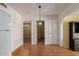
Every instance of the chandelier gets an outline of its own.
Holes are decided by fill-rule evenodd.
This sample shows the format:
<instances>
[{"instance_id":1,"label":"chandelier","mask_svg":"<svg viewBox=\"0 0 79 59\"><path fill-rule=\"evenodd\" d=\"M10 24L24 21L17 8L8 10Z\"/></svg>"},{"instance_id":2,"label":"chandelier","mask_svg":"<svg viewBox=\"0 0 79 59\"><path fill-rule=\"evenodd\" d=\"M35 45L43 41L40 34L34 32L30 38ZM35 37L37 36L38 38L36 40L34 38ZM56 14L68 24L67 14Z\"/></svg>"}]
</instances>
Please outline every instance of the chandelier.
<instances>
[{"instance_id":1,"label":"chandelier","mask_svg":"<svg viewBox=\"0 0 79 59\"><path fill-rule=\"evenodd\" d=\"M42 25L41 16L40 12L41 12L40 8L41 10L41 5L38 6L39 10L39 18L38 25Z\"/></svg>"}]
</instances>

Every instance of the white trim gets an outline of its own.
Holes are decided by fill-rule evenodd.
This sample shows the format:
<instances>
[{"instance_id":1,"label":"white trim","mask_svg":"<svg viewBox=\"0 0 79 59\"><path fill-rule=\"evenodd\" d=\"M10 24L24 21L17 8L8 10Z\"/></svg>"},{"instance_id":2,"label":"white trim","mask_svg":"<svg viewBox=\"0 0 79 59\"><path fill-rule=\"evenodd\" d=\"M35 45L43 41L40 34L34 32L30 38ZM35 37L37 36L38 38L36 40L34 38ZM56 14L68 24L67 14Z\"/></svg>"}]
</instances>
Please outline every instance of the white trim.
<instances>
[{"instance_id":1,"label":"white trim","mask_svg":"<svg viewBox=\"0 0 79 59\"><path fill-rule=\"evenodd\" d=\"M12 52L10 52L9 51L8 56L12 56Z\"/></svg>"},{"instance_id":2,"label":"white trim","mask_svg":"<svg viewBox=\"0 0 79 59\"><path fill-rule=\"evenodd\" d=\"M8 53L8 56L12 56L12 52L14 51L22 45L23 45L23 42L21 43L14 49Z\"/></svg>"},{"instance_id":3,"label":"white trim","mask_svg":"<svg viewBox=\"0 0 79 59\"><path fill-rule=\"evenodd\" d=\"M23 45L23 42L21 43L15 48L10 52L12 52L18 48L22 45Z\"/></svg>"}]
</instances>

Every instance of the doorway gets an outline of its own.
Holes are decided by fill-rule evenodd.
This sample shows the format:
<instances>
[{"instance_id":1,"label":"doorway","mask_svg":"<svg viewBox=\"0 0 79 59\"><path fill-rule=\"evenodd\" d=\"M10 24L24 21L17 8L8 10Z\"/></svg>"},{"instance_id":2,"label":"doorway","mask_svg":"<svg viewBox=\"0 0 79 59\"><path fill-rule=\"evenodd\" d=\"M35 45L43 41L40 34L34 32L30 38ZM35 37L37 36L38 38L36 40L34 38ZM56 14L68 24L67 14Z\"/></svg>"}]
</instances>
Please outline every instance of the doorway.
<instances>
[{"instance_id":1,"label":"doorway","mask_svg":"<svg viewBox=\"0 0 79 59\"><path fill-rule=\"evenodd\" d=\"M38 43L44 44L44 40L45 38L44 35L45 37L44 30L44 21L37 21L37 43L40 44Z\"/></svg>"},{"instance_id":2,"label":"doorway","mask_svg":"<svg viewBox=\"0 0 79 59\"><path fill-rule=\"evenodd\" d=\"M24 35L23 33L24 38L23 43L26 43L31 44L31 22L24 22L23 28L25 29L23 29Z\"/></svg>"}]
</instances>

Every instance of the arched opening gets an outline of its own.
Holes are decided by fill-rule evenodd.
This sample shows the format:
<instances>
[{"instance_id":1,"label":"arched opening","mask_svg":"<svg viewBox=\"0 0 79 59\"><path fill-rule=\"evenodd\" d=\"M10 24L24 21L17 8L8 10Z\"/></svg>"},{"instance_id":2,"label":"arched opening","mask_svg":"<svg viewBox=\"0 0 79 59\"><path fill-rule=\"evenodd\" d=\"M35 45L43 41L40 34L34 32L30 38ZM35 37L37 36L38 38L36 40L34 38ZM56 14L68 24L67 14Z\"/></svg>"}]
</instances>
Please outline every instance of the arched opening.
<instances>
[{"instance_id":1,"label":"arched opening","mask_svg":"<svg viewBox=\"0 0 79 59\"><path fill-rule=\"evenodd\" d=\"M66 17L65 17L63 21L61 22L63 23L61 29L62 30L64 31L60 32L64 34L61 34L63 42L63 47L65 48L69 48L69 23L73 21L74 22L79 22L79 15L71 15Z\"/></svg>"}]
</instances>

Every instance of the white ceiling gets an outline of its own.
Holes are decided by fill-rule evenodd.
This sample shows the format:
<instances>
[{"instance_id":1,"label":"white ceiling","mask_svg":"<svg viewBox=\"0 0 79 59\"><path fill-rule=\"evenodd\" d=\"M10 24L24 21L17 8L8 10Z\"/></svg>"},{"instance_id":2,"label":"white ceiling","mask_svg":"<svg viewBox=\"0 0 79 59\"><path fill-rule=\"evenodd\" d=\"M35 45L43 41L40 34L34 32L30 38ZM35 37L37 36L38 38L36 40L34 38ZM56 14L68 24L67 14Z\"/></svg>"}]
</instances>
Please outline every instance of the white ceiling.
<instances>
[{"instance_id":1,"label":"white ceiling","mask_svg":"<svg viewBox=\"0 0 79 59\"><path fill-rule=\"evenodd\" d=\"M36 3L8 3L8 5L15 9L15 10L24 16L28 15L33 16L39 15L38 14L38 10L39 12L38 5L40 4ZM42 16L53 15L58 15L67 8L70 4L66 3L41 3L40 5L42 6L41 10L41 14Z\"/></svg>"}]
</instances>

